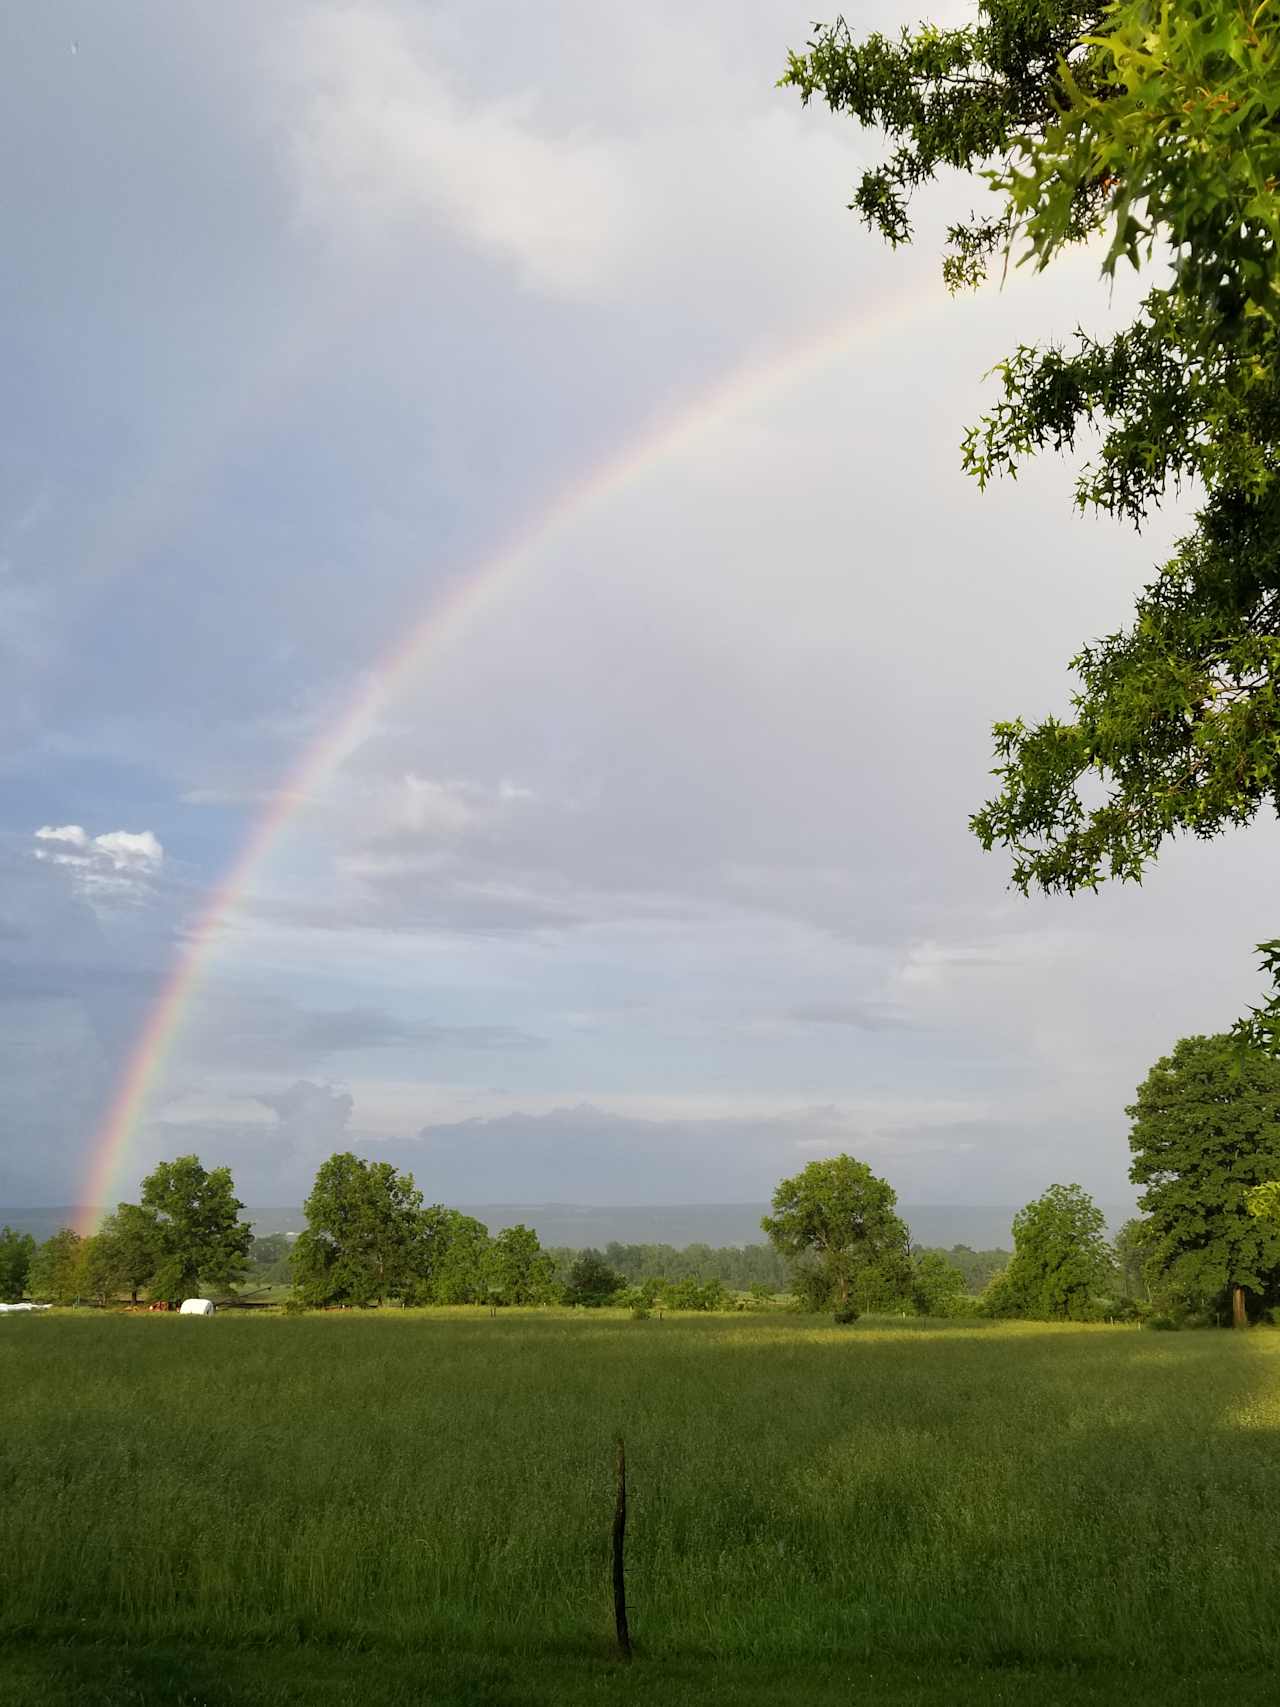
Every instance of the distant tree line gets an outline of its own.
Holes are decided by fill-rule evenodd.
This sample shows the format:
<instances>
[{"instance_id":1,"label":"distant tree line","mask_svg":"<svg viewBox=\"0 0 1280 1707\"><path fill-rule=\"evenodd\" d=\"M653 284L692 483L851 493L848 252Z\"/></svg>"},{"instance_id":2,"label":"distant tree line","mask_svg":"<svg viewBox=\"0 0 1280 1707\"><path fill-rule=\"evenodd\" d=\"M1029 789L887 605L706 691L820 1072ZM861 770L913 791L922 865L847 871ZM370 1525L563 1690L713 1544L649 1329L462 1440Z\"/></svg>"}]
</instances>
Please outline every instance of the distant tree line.
<instances>
[{"instance_id":1,"label":"distant tree line","mask_svg":"<svg viewBox=\"0 0 1280 1707\"><path fill-rule=\"evenodd\" d=\"M1012 1252L1004 1248L976 1250L961 1242L948 1248L913 1245L913 1254L918 1257L928 1255L940 1257L964 1278L966 1292L972 1295L979 1295L993 1277L1007 1266Z\"/></svg>"},{"instance_id":2,"label":"distant tree line","mask_svg":"<svg viewBox=\"0 0 1280 1707\"><path fill-rule=\"evenodd\" d=\"M602 1251L543 1250L535 1231L520 1224L492 1236L480 1221L439 1204L427 1205L411 1174L346 1152L329 1157L317 1173L298 1238L275 1232L254 1240L227 1167L206 1170L195 1155L160 1163L142 1182L139 1203L121 1203L89 1237L64 1227L42 1244L8 1227L0 1229L0 1299L13 1302L27 1292L40 1301L177 1300L207 1290L222 1296L247 1282L289 1285L297 1308L440 1304L628 1306L641 1315L655 1308L706 1310L770 1306L785 1292L799 1309L831 1312L842 1322L871 1311L1042 1320L1150 1319L1158 1327L1231 1320L1239 1326L1280 1307L1280 1059L1227 1034L1186 1038L1152 1067L1130 1108L1131 1180L1143 1187L1141 1210L1109 1244L1102 1213L1078 1184L1053 1184L1013 1219L1013 1253L913 1247L891 1186L855 1157L821 1159L779 1183L763 1225L769 1244L726 1247L611 1243Z\"/></svg>"},{"instance_id":3,"label":"distant tree line","mask_svg":"<svg viewBox=\"0 0 1280 1707\"><path fill-rule=\"evenodd\" d=\"M623 1243L611 1241L603 1247L603 1260L630 1284L652 1281L716 1280L729 1289L748 1291L753 1285L763 1285L778 1293L788 1289L788 1270L786 1262L772 1246L763 1242L738 1246L714 1247L702 1242L680 1247L662 1243ZM554 1253L559 1260L577 1255L559 1250Z\"/></svg>"},{"instance_id":4,"label":"distant tree line","mask_svg":"<svg viewBox=\"0 0 1280 1707\"><path fill-rule=\"evenodd\" d=\"M719 1247L697 1242L680 1248L664 1243L623 1243L612 1241L599 1253L606 1264L634 1288L654 1281L667 1286L686 1281L703 1282L716 1281L730 1291L747 1292L762 1288L771 1294L790 1293L794 1281L793 1265L772 1242ZM977 1295L992 1275L1007 1266L1011 1253L1006 1250L975 1251L961 1243L948 1249L912 1245L912 1258L939 1257L960 1274L963 1291ZM550 1252L563 1279L581 1252L575 1247L552 1247Z\"/></svg>"}]
</instances>

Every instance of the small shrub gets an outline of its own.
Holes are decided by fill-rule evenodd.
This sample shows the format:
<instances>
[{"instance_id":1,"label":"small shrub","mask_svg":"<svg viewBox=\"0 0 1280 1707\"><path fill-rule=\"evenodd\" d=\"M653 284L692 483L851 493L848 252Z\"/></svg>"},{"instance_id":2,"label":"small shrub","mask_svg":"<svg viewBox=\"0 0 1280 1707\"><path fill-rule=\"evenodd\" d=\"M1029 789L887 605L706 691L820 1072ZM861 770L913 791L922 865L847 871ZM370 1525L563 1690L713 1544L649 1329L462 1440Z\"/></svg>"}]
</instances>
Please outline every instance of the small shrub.
<instances>
[{"instance_id":1,"label":"small shrub","mask_svg":"<svg viewBox=\"0 0 1280 1707\"><path fill-rule=\"evenodd\" d=\"M979 1298L980 1314L995 1320L1005 1320L1027 1317L1030 1313L1016 1276L1012 1276L1008 1267L993 1274Z\"/></svg>"},{"instance_id":2,"label":"small shrub","mask_svg":"<svg viewBox=\"0 0 1280 1707\"><path fill-rule=\"evenodd\" d=\"M1147 1319L1147 1327L1159 1331L1178 1331L1183 1325L1176 1315L1168 1311L1155 1311Z\"/></svg>"},{"instance_id":3,"label":"small shrub","mask_svg":"<svg viewBox=\"0 0 1280 1707\"><path fill-rule=\"evenodd\" d=\"M283 1300L282 1309L285 1314L290 1316L308 1313L309 1307L302 1299L291 1297Z\"/></svg>"},{"instance_id":4,"label":"small shrub","mask_svg":"<svg viewBox=\"0 0 1280 1707\"><path fill-rule=\"evenodd\" d=\"M718 1279L702 1282L690 1276L679 1281L666 1283L661 1295L663 1306L674 1311L715 1311L728 1307L729 1299L727 1291Z\"/></svg>"},{"instance_id":5,"label":"small shrub","mask_svg":"<svg viewBox=\"0 0 1280 1707\"><path fill-rule=\"evenodd\" d=\"M859 1314L858 1309L849 1303L836 1308L833 1314L833 1321L839 1325L848 1325L857 1321Z\"/></svg>"},{"instance_id":6,"label":"small shrub","mask_svg":"<svg viewBox=\"0 0 1280 1707\"><path fill-rule=\"evenodd\" d=\"M1078 1297L1073 1299L1067 1314L1067 1319L1080 1323L1103 1324L1112 1318L1114 1309L1113 1301L1103 1298L1092 1298Z\"/></svg>"},{"instance_id":7,"label":"small shrub","mask_svg":"<svg viewBox=\"0 0 1280 1707\"><path fill-rule=\"evenodd\" d=\"M599 1251L589 1248L580 1253L570 1272L568 1283L563 1292L562 1302L567 1305L597 1308L610 1304L618 1293L624 1290L624 1279L607 1264Z\"/></svg>"},{"instance_id":8,"label":"small shrub","mask_svg":"<svg viewBox=\"0 0 1280 1707\"><path fill-rule=\"evenodd\" d=\"M641 1302L633 1305L631 1309L631 1318L636 1321L647 1320L651 1318L652 1312L650 1308L647 1304Z\"/></svg>"},{"instance_id":9,"label":"small shrub","mask_svg":"<svg viewBox=\"0 0 1280 1707\"><path fill-rule=\"evenodd\" d=\"M946 1319L976 1319L983 1316L982 1301L980 1297L964 1293L951 1295L946 1301L946 1307L943 1314Z\"/></svg>"}]
</instances>

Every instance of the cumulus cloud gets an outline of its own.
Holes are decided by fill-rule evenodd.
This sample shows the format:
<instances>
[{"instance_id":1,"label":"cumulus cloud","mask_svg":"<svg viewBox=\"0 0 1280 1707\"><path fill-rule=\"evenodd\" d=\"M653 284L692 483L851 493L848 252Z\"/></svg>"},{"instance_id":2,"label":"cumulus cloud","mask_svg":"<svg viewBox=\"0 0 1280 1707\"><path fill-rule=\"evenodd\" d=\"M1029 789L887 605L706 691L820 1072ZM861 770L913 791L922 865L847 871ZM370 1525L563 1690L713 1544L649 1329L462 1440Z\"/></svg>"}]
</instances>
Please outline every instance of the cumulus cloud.
<instances>
[{"instance_id":1,"label":"cumulus cloud","mask_svg":"<svg viewBox=\"0 0 1280 1707\"><path fill-rule=\"evenodd\" d=\"M438 61L429 32L379 6L325 8L304 13L284 47L283 73L296 92L290 151L304 214L347 238L445 223L476 245L513 263L523 281L541 290L573 296L589 290L609 261L623 193L617 165L604 141L581 129L565 129L541 114L533 94L504 99L467 99Z\"/></svg>"},{"instance_id":2,"label":"cumulus cloud","mask_svg":"<svg viewBox=\"0 0 1280 1707\"><path fill-rule=\"evenodd\" d=\"M349 1148L353 1137L349 1129L354 1103L351 1093L326 1083L298 1080L281 1089L262 1090L246 1096L226 1097L193 1091L167 1102L161 1118L136 1133L133 1166L139 1177L164 1156L194 1151L206 1162L231 1166L239 1195L251 1203L299 1203L306 1194L318 1163L335 1150Z\"/></svg>"},{"instance_id":3,"label":"cumulus cloud","mask_svg":"<svg viewBox=\"0 0 1280 1707\"><path fill-rule=\"evenodd\" d=\"M280 1129L274 1136L277 1145L281 1139L293 1150L311 1150L344 1142L354 1103L353 1095L330 1086L299 1080L282 1092L261 1092L255 1099L276 1114Z\"/></svg>"},{"instance_id":4,"label":"cumulus cloud","mask_svg":"<svg viewBox=\"0 0 1280 1707\"><path fill-rule=\"evenodd\" d=\"M404 777L400 799L397 827L414 832L457 833L471 825L475 819L476 807L467 797L467 791L456 784L451 784L409 773Z\"/></svg>"},{"instance_id":5,"label":"cumulus cloud","mask_svg":"<svg viewBox=\"0 0 1280 1707\"><path fill-rule=\"evenodd\" d=\"M78 823L58 826L44 825L34 832L36 859L69 869L77 887L90 899L136 899L148 888L164 863L164 849L152 831L135 832L117 830L91 835Z\"/></svg>"}]
</instances>

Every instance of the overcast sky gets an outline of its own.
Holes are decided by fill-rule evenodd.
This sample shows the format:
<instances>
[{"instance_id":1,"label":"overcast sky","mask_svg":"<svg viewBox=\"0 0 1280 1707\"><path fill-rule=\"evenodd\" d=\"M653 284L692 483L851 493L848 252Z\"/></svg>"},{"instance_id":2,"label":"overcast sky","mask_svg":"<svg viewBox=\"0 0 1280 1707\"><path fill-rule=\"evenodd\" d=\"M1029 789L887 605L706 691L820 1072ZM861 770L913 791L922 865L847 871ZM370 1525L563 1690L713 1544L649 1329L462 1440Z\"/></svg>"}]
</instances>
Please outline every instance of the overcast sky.
<instances>
[{"instance_id":1,"label":"overcast sky","mask_svg":"<svg viewBox=\"0 0 1280 1707\"><path fill-rule=\"evenodd\" d=\"M892 256L845 209L870 141L773 85L814 8L775 0L465 4L44 0L0 16L0 171L11 243L0 289L6 403L0 448L0 1039L5 1067L0 1203L79 1202L94 1137L158 991L189 948L193 925L289 779L419 621L631 444L667 446L564 518L472 620L400 676L338 771L317 773L213 933L191 1001L112 1189L125 1196L156 1157L188 1151L231 1165L247 1201L297 1202L323 1156L344 1146L409 1164L432 1200L628 1202L754 1201L803 1162L844 1147L874 1163L910 1202L1018 1203L1054 1180L1078 1180L1109 1202L1126 1196L1126 1103L1152 1060L1186 1032L1225 1028L1258 991L1251 945L1275 931L1272 827L1172 852L1144 887L1053 903L1010 895L1006 859L982 854L965 823L988 791L992 719L1066 709L1069 655L1116 625L1179 527L1171 512L1144 536L1072 513L1070 466L1053 462L984 495L959 473L958 439L992 394L982 375L1014 344L1114 318L1094 262L952 303L938 280L939 233L980 191L950 182L921 203L918 248ZM917 11L884 4L858 21L913 22Z\"/></svg>"}]
</instances>

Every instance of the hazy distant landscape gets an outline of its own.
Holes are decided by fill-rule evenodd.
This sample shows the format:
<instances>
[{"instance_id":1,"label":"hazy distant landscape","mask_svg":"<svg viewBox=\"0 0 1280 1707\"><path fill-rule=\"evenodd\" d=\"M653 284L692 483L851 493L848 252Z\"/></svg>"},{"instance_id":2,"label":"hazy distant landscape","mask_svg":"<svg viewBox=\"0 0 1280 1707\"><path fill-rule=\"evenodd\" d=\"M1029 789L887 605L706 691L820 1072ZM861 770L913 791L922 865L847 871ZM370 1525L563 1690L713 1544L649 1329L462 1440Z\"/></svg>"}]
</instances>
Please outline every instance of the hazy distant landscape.
<instances>
[{"instance_id":1,"label":"hazy distant landscape","mask_svg":"<svg viewBox=\"0 0 1280 1707\"><path fill-rule=\"evenodd\" d=\"M459 1204L461 1211L480 1220L493 1234L520 1223L533 1228L544 1246L602 1246L610 1242L659 1242L679 1246L700 1243L716 1246L764 1242L760 1221L770 1206L763 1204L632 1205L598 1206L563 1204ZM902 1204L897 1207L915 1242L932 1246L969 1245L972 1249L1009 1248L1015 1206L918 1205ZM97 1213L78 1205L0 1208L0 1223L31 1234L38 1242L47 1239L61 1227L92 1223ZM257 1234L300 1230L306 1224L302 1206L247 1206L242 1215ZM1131 1205L1100 1205L1113 1233L1134 1213Z\"/></svg>"}]
</instances>

